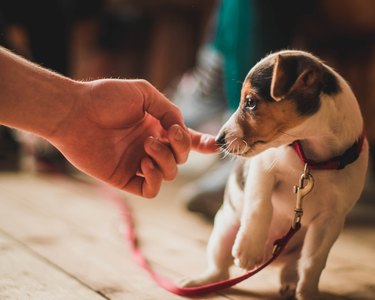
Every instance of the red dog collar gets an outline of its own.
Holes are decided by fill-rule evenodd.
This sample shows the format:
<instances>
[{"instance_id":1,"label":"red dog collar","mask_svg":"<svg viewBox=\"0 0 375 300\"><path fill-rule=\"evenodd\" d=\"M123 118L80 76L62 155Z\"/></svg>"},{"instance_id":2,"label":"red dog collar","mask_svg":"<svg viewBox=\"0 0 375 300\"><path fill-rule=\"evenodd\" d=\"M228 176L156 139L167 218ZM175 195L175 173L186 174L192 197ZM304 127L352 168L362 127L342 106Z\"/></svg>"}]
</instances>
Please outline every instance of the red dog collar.
<instances>
[{"instance_id":1,"label":"red dog collar","mask_svg":"<svg viewBox=\"0 0 375 300\"><path fill-rule=\"evenodd\" d=\"M348 165L357 160L362 150L365 139L365 129L363 126L363 130L360 137L355 141L353 145L348 148L342 155L334 157L326 161L321 162L317 162L309 159L305 156L300 140L294 141L291 145L294 149L303 163L307 163L310 169L321 170L340 170L344 168Z\"/></svg>"}]
</instances>

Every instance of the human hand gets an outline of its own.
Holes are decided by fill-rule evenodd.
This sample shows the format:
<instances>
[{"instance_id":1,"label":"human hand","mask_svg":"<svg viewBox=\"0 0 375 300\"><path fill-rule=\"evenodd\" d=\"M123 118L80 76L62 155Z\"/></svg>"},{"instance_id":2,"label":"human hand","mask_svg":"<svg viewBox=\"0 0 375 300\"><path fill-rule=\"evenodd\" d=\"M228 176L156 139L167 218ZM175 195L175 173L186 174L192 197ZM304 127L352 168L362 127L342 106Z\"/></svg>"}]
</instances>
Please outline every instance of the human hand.
<instances>
[{"instance_id":1,"label":"human hand","mask_svg":"<svg viewBox=\"0 0 375 300\"><path fill-rule=\"evenodd\" d=\"M214 153L218 149L213 136L203 134L186 128L179 110L175 105L170 102L150 84L142 80L124 80L104 79L84 83L71 111L48 138L66 157L76 167L88 174L125 191L149 198L156 196L163 180L173 180L177 174L177 165L185 162L191 149L206 153Z\"/></svg>"}]
</instances>

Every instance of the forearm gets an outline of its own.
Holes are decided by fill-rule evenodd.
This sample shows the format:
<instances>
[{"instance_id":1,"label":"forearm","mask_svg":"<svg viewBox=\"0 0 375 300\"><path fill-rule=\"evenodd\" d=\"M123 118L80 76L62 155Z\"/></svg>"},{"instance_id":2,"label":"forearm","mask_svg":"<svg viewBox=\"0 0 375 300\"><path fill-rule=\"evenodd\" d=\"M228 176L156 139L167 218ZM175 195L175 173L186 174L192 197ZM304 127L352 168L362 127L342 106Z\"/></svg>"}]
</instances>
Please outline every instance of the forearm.
<instances>
[{"instance_id":1,"label":"forearm","mask_svg":"<svg viewBox=\"0 0 375 300\"><path fill-rule=\"evenodd\" d=\"M74 105L79 89L79 84L72 80L40 67L0 47L0 124L20 129L29 131L44 137L48 137L54 131L70 112Z\"/></svg>"}]
</instances>

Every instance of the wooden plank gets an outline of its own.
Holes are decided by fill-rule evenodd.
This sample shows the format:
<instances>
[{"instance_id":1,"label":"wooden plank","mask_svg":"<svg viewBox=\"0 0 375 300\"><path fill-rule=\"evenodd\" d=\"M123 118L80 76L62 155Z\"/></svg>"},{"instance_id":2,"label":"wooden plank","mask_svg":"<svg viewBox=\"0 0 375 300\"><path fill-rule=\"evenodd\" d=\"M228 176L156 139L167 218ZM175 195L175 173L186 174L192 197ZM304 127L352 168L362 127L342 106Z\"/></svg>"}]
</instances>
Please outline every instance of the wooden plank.
<instances>
[{"instance_id":1,"label":"wooden plank","mask_svg":"<svg viewBox=\"0 0 375 300\"><path fill-rule=\"evenodd\" d=\"M321 282L321 289L324 299L374 299L375 285L373 281L373 274L375 274L375 265L367 262L375 262L375 238L372 227L355 227L351 226L346 228L333 248L329 260L326 270L324 270ZM277 293L279 272L277 267L273 267L265 270L243 283L237 286L242 292L239 294L235 294L235 299L257 299L263 295L267 295L267 299L278 299ZM138 219L140 219L141 227L143 222L148 222L141 212L144 208L136 203L134 204L137 208L136 213ZM142 240L146 239L146 243L152 243L153 236L150 232L147 236L141 234ZM174 225L181 232L187 233L178 225L185 222L176 219ZM203 240L209 236L205 230L204 234L198 237L197 242L205 241ZM200 222L199 227L208 227ZM195 257L199 254L194 252L190 254ZM233 294L226 292L225 294L229 296L233 296ZM185 220L190 218L187 216L183 216ZM185 228L189 228L188 224L184 224ZM175 190L170 194L176 195ZM182 214L176 214L181 218ZM363 209L359 206L358 210ZM234 273L239 273L242 271L238 271ZM163 196L164 199L169 197Z\"/></svg>"},{"instance_id":2,"label":"wooden plank","mask_svg":"<svg viewBox=\"0 0 375 300\"><path fill-rule=\"evenodd\" d=\"M114 216L118 216L117 208L102 200L96 202L95 197L89 198L79 196L80 203L72 200L75 196L73 192L68 193L63 183L63 189L58 185L59 181L54 182L57 185L47 184L39 179L23 177L22 181L23 189L27 191L26 195L17 186L17 178L0 180L0 188L3 199L0 203L0 228L24 242L35 251L84 282L94 290L99 291L111 299L124 299L124 297L137 297L137 299L182 299L157 287L134 262L129 251L124 245L122 238L116 232ZM220 296L214 296L209 299L227 299ZM170 270L163 270L164 274L171 275ZM54 204L43 206L49 201ZM95 195L90 187L91 195ZM80 223L78 227L74 222ZM54 214L49 213L54 209ZM84 206L85 200L88 205ZM72 210L75 204L76 209ZM89 218L84 217L89 214Z\"/></svg>"},{"instance_id":3,"label":"wooden plank","mask_svg":"<svg viewBox=\"0 0 375 300\"><path fill-rule=\"evenodd\" d=\"M9 197L13 197L12 203L7 205L7 211L15 215L22 229L7 228L34 249L96 290L104 291L104 295L113 299L131 295L145 299L171 299L181 298L160 291L133 261L118 229L121 223L116 208L90 186L52 177L47 179L24 176L7 176L0 179L0 191L6 191ZM203 270L205 265L205 245L211 230L211 225L186 212L178 199L179 182L165 186L160 196L152 201L127 196L134 210L142 248L157 269L163 274L177 280L185 276L196 274ZM332 251L327 269L323 274L321 287L326 299L346 299L354 295L353 299L372 299L374 288L371 280L374 270L368 262L374 260L372 229L347 228ZM278 283L278 271L274 267L263 271L255 277L220 296L214 296L210 299L280 299L277 295ZM18 211L27 209L33 216L31 220ZM81 262L77 262L75 256L84 256L86 251L91 254ZM56 246L39 245L41 242L51 240ZM34 229L22 228L26 220ZM89 272L81 272L83 266L90 265ZM108 266L103 266L97 259L102 259ZM21 179L23 188L18 188ZM3 210L0 203L0 215ZM0 228L4 225L0 219ZM124 276L124 269L129 272ZM350 274L355 274L354 280ZM125 286L127 291L122 291Z\"/></svg>"},{"instance_id":4,"label":"wooden plank","mask_svg":"<svg viewBox=\"0 0 375 300\"><path fill-rule=\"evenodd\" d=\"M324 291L327 298L339 295L345 299L362 299L367 300L374 299L375 291L375 283L374 279L375 269L375 249L373 233L373 228L353 227L346 227L343 232L331 250L326 269L323 272L321 280L321 289Z\"/></svg>"},{"instance_id":5,"label":"wooden plank","mask_svg":"<svg viewBox=\"0 0 375 300\"><path fill-rule=\"evenodd\" d=\"M153 200L131 199L137 221L137 227L143 250L148 258L154 263L153 266L164 275L169 275L171 272L170 278L175 278L180 279L192 275L198 274L204 270L206 264L205 251L205 247L206 241L211 230L211 226L195 216L186 212L178 202L170 203L169 198L163 191L159 199ZM269 298L277 299L277 274L271 269L261 273L254 278L232 290L224 293L226 298L235 299L258 299L260 294L266 294ZM57 197L50 197L49 195L50 200L39 198L39 204L41 209L51 208L48 212L49 215L56 214L55 201L59 201ZM111 240L118 243L119 239L111 234L99 229L94 233L105 239ZM93 201L93 191L91 190L81 199L75 199L81 204L91 198ZM75 188L70 186L72 182L60 182L58 186L62 187L66 190L72 191ZM82 196L87 190L80 187L80 195ZM85 232L92 230L91 226L90 228L85 228ZM49 187L46 187L46 194L49 194ZM242 286L249 287L250 293ZM59 216L54 216L62 218L61 212L59 209ZM87 222L79 222L82 227ZM87 224L91 224L96 220L91 220ZM38 206L38 203L33 203L33 206ZM124 243L120 237L120 244ZM11 184L7 182L8 189ZM186 228L192 229L187 232ZM170 194L175 195L174 191ZM106 203L102 201L101 204ZM56 184L50 186L56 186Z\"/></svg>"},{"instance_id":6,"label":"wooden plank","mask_svg":"<svg viewBox=\"0 0 375 300\"><path fill-rule=\"evenodd\" d=\"M0 230L0 299L5 300L9 299L16 300L21 300L25 299L34 300L46 299L55 300L64 300L68 299L77 300L101 300L106 299L85 286L75 279L58 269L42 258L31 252L21 244L5 235Z\"/></svg>"},{"instance_id":7,"label":"wooden plank","mask_svg":"<svg viewBox=\"0 0 375 300\"><path fill-rule=\"evenodd\" d=\"M373 292L375 288L371 274L375 274L375 265L367 263L375 260L373 228L359 228L347 227L339 240L332 249L328 265L322 276L321 289L325 299L346 299L354 294L354 299L373 299ZM157 203L145 206L143 201L132 202L138 223L139 235L142 241L142 247L148 255L158 254L160 260L163 255L150 245L156 245L158 236L151 229L162 225L167 228L166 221L172 224L176 231L192 237L192 242L196 244L197 248L187 247L191 257L195 258L200 264L196 264L187 257L182 250L174 252L180 257L175 260L182 259L185 263L185 270L189 275L196 274L198 269L202 269L201 251L197 245L205 245L212 227L184 212L179 211L180 207L176 209L176 201L171 203L170 195L176 195L177 191L172 189L169 195L164 191ZM263 295L267 295L267 299L278 299L279 267L271 267L240 284L232 290L239 290L239 293L225 292L225 295L239 299L258 299ZM149 216L154 209L155 212L158 206L161 211L168 211L168 216L149 220ZM352 280L351 272L345 272L344 269L355 269L357 274L356 279ZM242 274L243 270L235 270L233 274ZM176 260L172 263L182 268ZM174 240L183 240L177 236ZM331 294L337 294L337 298ZM344 283L345 289L341 288Z\"/></svg>"},{"instance_id":8,"label":"wooden plank","mask_svg":"<svg viewBox=\"0 0 375 300\"><path fill-rule=\"evenodd\" d=\"M171 278L181 279L188 276L196 275L205 270L206 265L205 246L212 226L196 216L186 212L176 200L171 202L168 194L177 195L173 186L164 189L158 199L151 200L137 199L127 195L134 209L133 212L137 221L137 229L141 242L142 249L147 257L153 262L153 266L163 274L167 274ZM266 294L270 298L278 299L277 287L278 275L273 268L262 272L252 279L239 285L231 291L220 293L231 299L258 299L259 295ZM81 186L77 192L83 197L75 200L81 204L94 201L101 206L107 204L103 199L103 195L95 195L95 189ZM41 195L37 203L33 203L33 207L41 205L41 209L49 209L48 215L56 214L56 205L59 197L45 197ZM111 233L99 230L94 233L119 245L119 236L113 236L114 226ZM58 186L66 191L72 191L77 188L76 184L62 180ZM93 216L91 220L87 220L90 225L85 231L92 231L92 225L97 219L98 214L103 213L106 208L102 207ZM45 195L51 194L51 190L56 189L56 181L50 179L50 185L45 187ZM65 209L69 210L69 204L65 202L64 211L59 210L56 217L63 218L69 217L64 214ZM81 219L78 225L85 226ZM70 222L76 222L77 218L73 218ZM8 181L7 185L8 189L11 185ZM125 243L120 238L120 244ZM246 292L248 286L251 292ZM98 208L91 207L91 211ZM237 274L244 271L237 271Z\"/></svg>"},{"instance_id":9,"label":"wooden plank","mask_svg":"<svg viewBox=\"0 0 375 300\"><path fill-rule=\"evenodd\" d=\"M167 264L167 260L164 260L160 249L154 249L157 242L157 236L151 229L161 227L167 229L173 226L173 238L171 235L171 242L168 249L174 249L175 256L169 255L170 264L175 266L179 270L184 270L185 276L191 276L198 275L206 269L206 255L205 251L208 239L212 229L212 224L195 214L189 213L179 200L178 193L180 185L175 183L162 190L156 202L152 201L149 205L144 205L143 201L133 201L131 202L137 222L137 227L142 244L142 248L148 257L152 257L155 260L154 254L158 254L158 261ZM227 291L221 293L231 299L243 300L244 299L250 300L264 297L268 299L281 299L278 294L278 269L272 268L268 268L246 281L241 283ZM245 271L237 268L232 268L232 277L240 275ZM149 216L157 210L159 217L150 219ZM187 237L190 239L190 244L185 244L188 242ZM163 242L162 249L166 248ZM167 234L170 236L171 232Z\"/></svg>"},{"instance_id":10,"label":"wooden plank","mask_svg":"<svg viewBox=\"0 0 375 300\"><path fill-rule=\"evenodd\" d=\"M60 181L58 187L62 190L69 190L70 194L66 195L64 200L60 199L54 195L52 189L57 194L61 193L53 186L57 184L55 182L45 186L43 194L36 200L32 197L24 201L24 205L28 204L55 216L75 224L94 234L123 246L124 241L118 229L121 224L118 212L114 206L103 199L103 195L96 195L92 187L80 187L79 190L80 195L74 193L74 188L78 188L70 182ZM134 211L137 222L139 232L145 251L150 247L154 247L150 254L159 257L155 254L160 248L162 252L166 247L160 247L160 240L157 236L163 237L163 233L167 234L163 240L163 246L167 244L171 246L171 252L165 255L171 260L171 254L178 259L178 255L174 252L173 245L178 245L187 255L186 245L196 244L203 262L205 261L204 254L205 243L211 228L206 224L201 227L199 223L193 221L202 221L189 214L186 215L191 219L186 221L182 215L169 221L168 215L174 215L173 209L171 212L161 211L147 212L148 209L138 211L138 206ZM104 217L109 215L111 222L108 227L104 226L94 232L92 225L96 223L100 214ZM182 232L186 232L186 228L193 228L201 237L204 232L204 238L200 237L202 241L188 241ZM11 182L3 182L3 188L7 189L11 188ZM133 201L132 204L141 203L147 207L150 203L143 201ZM27 190L35 189L35 183L29 187L26 182L24 185ZM64 202L64 210L58 210L55 208ZM147 235L152 238L148 241ZM145 238L141 237L145 233ZM18 193L23 194L19 190ZM83 211L88 212L83 214ZM163 228L163 221L165 230Z\"/></svg>"}]
</instances>

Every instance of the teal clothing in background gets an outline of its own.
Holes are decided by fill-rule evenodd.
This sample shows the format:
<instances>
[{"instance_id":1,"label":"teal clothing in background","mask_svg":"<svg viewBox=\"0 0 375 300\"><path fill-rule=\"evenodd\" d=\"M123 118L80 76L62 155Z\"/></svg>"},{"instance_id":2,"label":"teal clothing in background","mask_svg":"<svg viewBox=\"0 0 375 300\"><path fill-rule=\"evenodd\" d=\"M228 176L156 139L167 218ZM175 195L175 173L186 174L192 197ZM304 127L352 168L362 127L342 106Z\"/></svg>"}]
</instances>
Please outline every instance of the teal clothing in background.
<instances>
[{"instance_id":1,"label":"teal clothing in background","mask_svg":"<svg viewBox=\"0 0 375 300\"><path fill-rule=\"evenodd\" d=\"M285 1L275 0L222 0L219 7L217 18L216 31L212 46L223 55L224 66L225 91L228 104L228 109L233 111L237 108L240 98L240 92L242 83L250 69L262 58L271 52L285 48L289 46L293 26L296 15L296 2L299 0L289 0Z\"/></svg>"}]
</instances>

